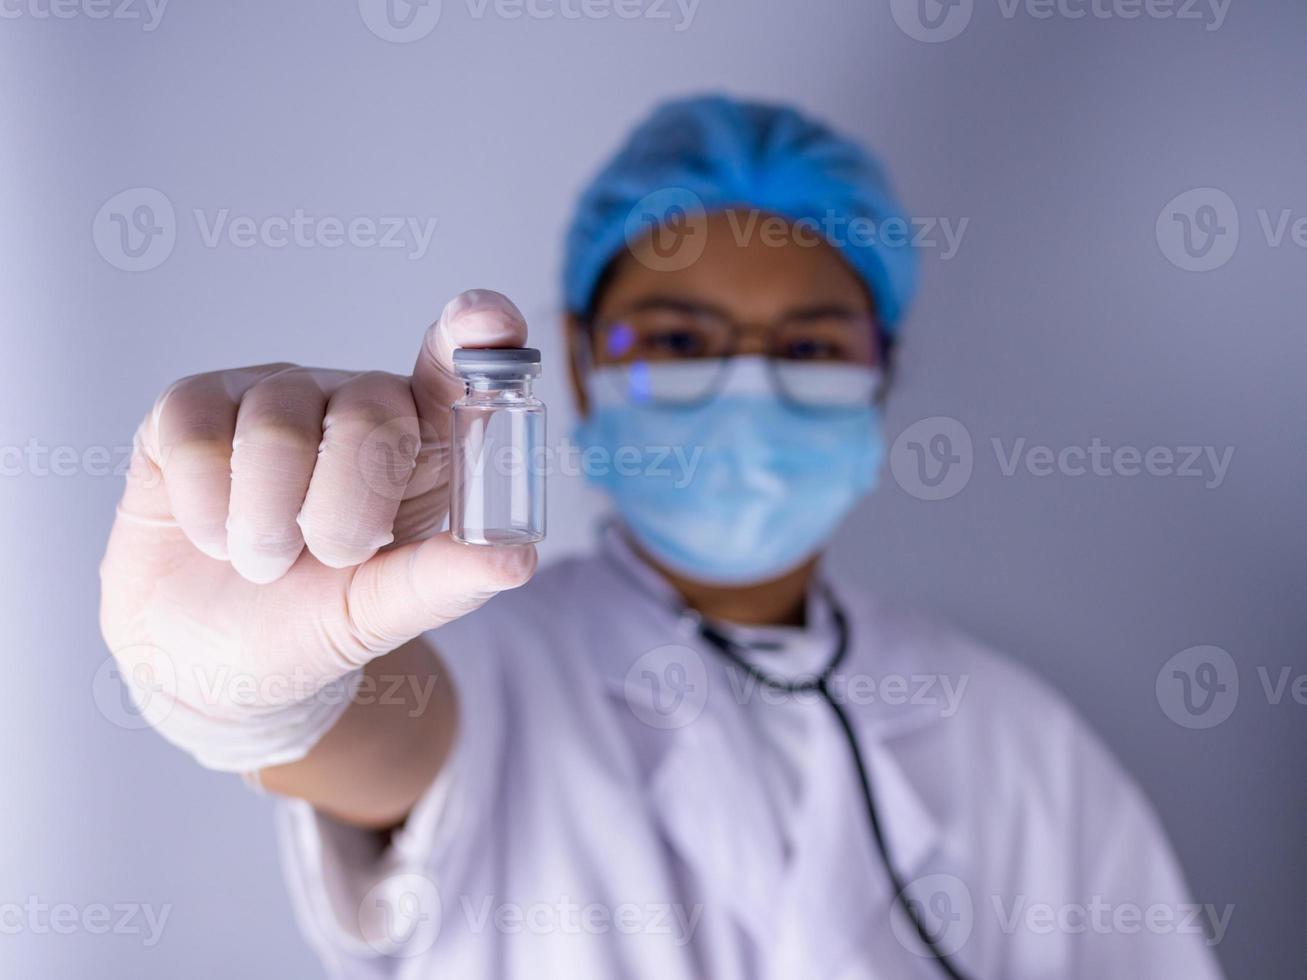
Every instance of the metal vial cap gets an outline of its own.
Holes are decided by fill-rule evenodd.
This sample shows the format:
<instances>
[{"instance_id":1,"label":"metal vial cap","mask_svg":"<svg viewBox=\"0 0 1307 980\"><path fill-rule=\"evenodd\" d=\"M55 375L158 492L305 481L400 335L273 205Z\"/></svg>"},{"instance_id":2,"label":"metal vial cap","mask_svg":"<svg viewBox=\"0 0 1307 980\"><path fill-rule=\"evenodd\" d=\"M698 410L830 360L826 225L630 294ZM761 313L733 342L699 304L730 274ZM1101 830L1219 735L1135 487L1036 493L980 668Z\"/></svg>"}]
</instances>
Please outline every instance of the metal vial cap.
<instances>
[{"instance_id":1,"label":"metal vial cap","mask_svg":"<svg viewBox=\"0 0 1307 980\"><path fill-rule=\"evenodd\" d=\"M453 365L456 374L461 378L483 377L493 379L508 379L538 377L540 373L540 350L532 348L456 348L453 353Z\"/></svg>"}]
</instances>

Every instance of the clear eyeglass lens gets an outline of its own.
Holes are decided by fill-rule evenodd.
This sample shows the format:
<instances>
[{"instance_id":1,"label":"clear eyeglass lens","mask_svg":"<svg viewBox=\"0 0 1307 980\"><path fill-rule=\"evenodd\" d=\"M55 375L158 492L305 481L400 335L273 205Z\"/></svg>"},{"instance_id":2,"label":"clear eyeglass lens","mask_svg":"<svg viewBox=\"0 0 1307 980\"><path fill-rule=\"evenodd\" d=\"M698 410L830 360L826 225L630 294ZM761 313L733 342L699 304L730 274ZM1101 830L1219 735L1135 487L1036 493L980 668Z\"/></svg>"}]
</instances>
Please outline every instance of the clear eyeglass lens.
<instances>
[{"instance_id":1,"label":"clear eyeglass lens","mask_svg":"<svg viewBox=\"0 0 1307 980\"><path fill-rule=\"evenodd\" d=\"M679 406L696 403L711 397L732 344L732 329L729 323L713 317L655 310L600 327L596 337L596 367L609 369L603 373L618 389L618 394L630 404ZM657 368L665 364L683 365L689 369L673 372L662 371Z\"/></svg>"},{"instance_id":2,"label":"clear eyeglass lens","mask_svg":"<svg viewBox=\"0 0 1307 980\"><path fill-rule=\"evenodd\" d=\"M778 393L786 400L803 408L818 411L844 411L871 406L881 387L881 373L873 367L849 363L810 361L789 361L773 359L773 379L778 387Z\"/></svg>"},{"instance_id":3,"label":"clear eyeglass lens","mask_svg":"<svg viewBox=\"0 0 1307 980\"><path fill-rule=\"evenodd\" d=\"M734 327L722 318L672 311L651 311L599 326L595 336L595 365L627 404L676 407L701 403L715 395L735 346ZM778 323L770 332L767 352L778 394L794 404L815 409L839 409L870 404L879 386L880 376L876 368L875 324L870 317L834 314L796 318ZM681 367L675 372L660 370L661 365L674 363Z\"/></svg>"},{"instance_id":4,"label":"clear eyeglass lens","mask_svg":"<svg viewBox=\"0 0 1307 980\"><path fill-rule=\"evenodd\" d=\"M871 404L878 392L881 380L877 362L876 325L870 317L834 314L794 319L779 324L772 337L771 364L779 393L790 402L815 410L856 408Z\"/></svg>"},{"instance_id":5,"label":"clear eyeglass lens","mask_svg":"<svg viewBox=\"0 0 1307 980\"><path fill-rule=\"evenodd\" d=\"M621 395L628 404L675 407L696 405L710 399L718 389L721 376L727 363L726 359L714 358L674 362L662 361L633 363L608 372L610 382L619 386ZM666 370L675 363L676 370Z\"/></svg>"}]
</instances>

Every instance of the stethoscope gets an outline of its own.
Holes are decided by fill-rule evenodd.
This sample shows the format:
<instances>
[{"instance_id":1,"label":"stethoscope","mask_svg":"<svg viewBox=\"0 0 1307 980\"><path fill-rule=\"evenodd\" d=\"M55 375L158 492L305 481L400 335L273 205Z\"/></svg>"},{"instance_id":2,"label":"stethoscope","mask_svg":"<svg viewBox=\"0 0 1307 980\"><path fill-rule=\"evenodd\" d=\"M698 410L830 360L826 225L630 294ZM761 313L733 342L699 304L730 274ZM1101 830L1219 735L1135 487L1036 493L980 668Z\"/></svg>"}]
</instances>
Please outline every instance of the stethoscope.
<instances>
[{"instance_id":1,"label":"stethoscope","mask_svg":"<svg viewBox=\"0 0 1307 980\"><path fill-rule=\"evenodd\" d=\"M835 647L825 666L819 673L796 680L786 680L772 676L757 668L744 657L741 647L689 607L682 606L678 611L682 621L697 631L698 636L716 650L730 663L756 681L774 690L788 694L815 693L829 706L841 729L857 772L871 835L889 877L896 902L911 923L918 937L946 975L954 980L965 980L965 975L955 967L923 921L916 906L907 900L904 883L891 860L867 769L847 712L832 695L829 683L831 676L846 656L849 645L850 631L846 615L828 587L823 587L823 594L829 606L836 632Z\"/></svg>"}]
</instances>

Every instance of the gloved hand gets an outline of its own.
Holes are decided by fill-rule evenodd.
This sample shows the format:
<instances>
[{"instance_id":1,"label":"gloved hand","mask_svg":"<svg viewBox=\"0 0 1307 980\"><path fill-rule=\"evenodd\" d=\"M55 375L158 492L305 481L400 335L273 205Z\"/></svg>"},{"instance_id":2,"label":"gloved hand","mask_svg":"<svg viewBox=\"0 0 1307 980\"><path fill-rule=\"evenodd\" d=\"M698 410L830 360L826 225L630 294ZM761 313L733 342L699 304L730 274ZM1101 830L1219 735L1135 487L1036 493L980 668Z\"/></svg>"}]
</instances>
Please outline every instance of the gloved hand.
<instances>
[{"instance_id":1,"label":"gloved hand","mask_svg":"<svg viewBox=\"0 0 1307 980\"><path fill-rule=\"evenodd\" d=\"M534 547L478 547L459 544L437 531L447 513L450 406L464 391L451 366L454 347L523 347L528 329L517 307L499 293L477 289L454 298L428 330L411 377L274 364L191 376L170 386L137 430L133 462L102 565L101 631L143 715L163 734L212 768L247 772L300 759L343 712L364 663L479 606L500 591L524 584L536 566Z\"/></svg>"}]
</instances>

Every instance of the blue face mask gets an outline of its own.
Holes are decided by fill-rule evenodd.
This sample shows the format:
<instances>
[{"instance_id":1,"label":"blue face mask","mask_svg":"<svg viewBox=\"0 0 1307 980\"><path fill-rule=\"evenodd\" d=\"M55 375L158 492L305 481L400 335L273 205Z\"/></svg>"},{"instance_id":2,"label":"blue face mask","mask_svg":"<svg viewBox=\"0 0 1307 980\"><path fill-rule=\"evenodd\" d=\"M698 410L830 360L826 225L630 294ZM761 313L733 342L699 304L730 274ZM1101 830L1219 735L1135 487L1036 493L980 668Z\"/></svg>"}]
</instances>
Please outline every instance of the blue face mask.
<instances>
[{"instance_id":1,"label":"blue face mask","mask_svg":"<svg viewBox=\"0 0 1307 980\"><path fill-rule=\"evenodd\" d=\"M768 580L796 567L820 548L857 501L874 487L884 453L879 413L870 402L834 413L815 413L793 408L774 394L763 358L741 357L732 363L726 388L710 402L687 410L632 404L598 373L591 391L591 411L576 433L587 478L606 491L640 546L666 567L695 580L726 585ZM648 370L674 373L686 367L673 363L650 365ZM823 381L822 366L809 367L814 384Z\"/></svg>"}]
</instances>

